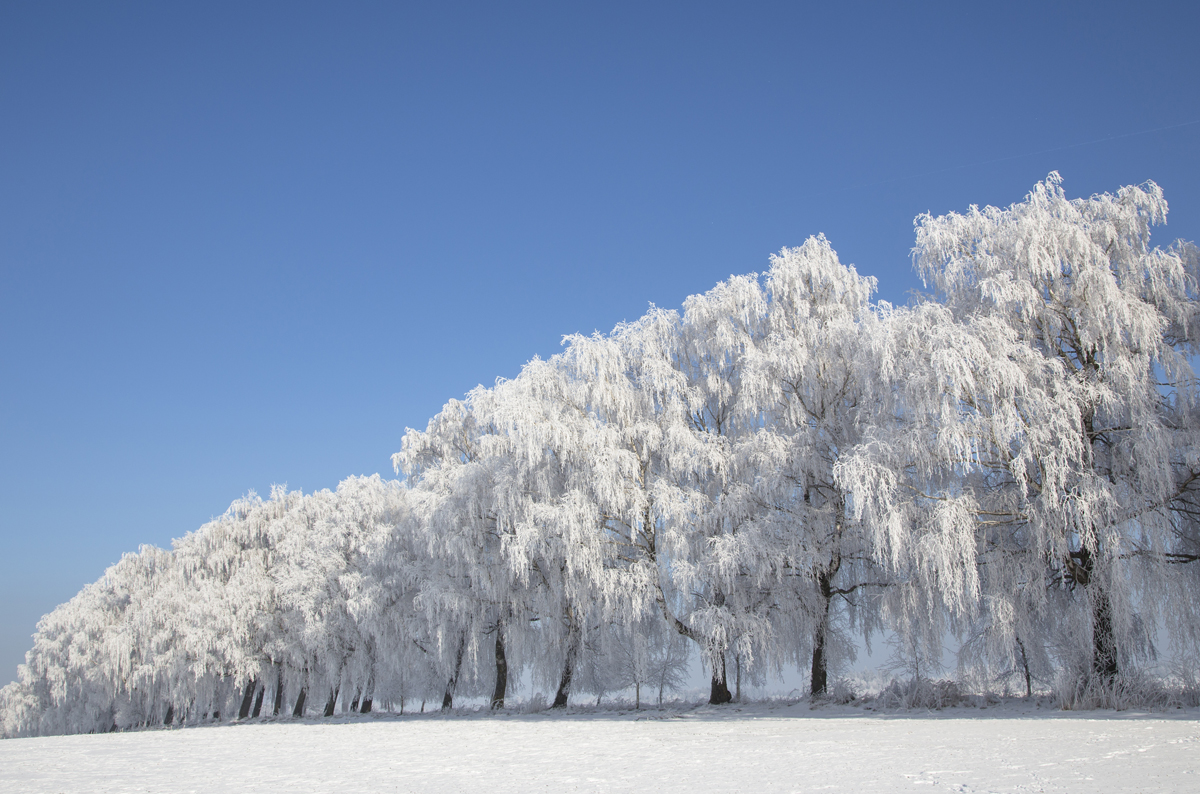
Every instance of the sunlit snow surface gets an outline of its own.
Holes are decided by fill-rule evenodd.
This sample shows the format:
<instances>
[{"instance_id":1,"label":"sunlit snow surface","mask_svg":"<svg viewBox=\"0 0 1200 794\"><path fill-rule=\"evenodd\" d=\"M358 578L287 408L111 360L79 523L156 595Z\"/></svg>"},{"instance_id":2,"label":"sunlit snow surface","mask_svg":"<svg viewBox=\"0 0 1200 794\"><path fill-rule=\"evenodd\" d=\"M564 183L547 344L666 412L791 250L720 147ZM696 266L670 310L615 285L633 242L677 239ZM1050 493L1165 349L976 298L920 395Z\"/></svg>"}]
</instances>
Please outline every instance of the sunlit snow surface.
<instances>
[{"instance_id":1,"label":"sunlit snow surface","mask_svg":"<svg viewBox=\"0 0 1200 794\"><path fill-rule=\"evenodd\" d=\"M17 792L385 792L530 791L771 792L837 790L878 791L1200 791L1200 711L1193 709L1162 714L1101 712L1069 713L1025 706L879 714L848 707L811 708L802 703L668 709L663 711L395 717L388 715L0 741L0 789Z\"/></svg>"}]
</instances>

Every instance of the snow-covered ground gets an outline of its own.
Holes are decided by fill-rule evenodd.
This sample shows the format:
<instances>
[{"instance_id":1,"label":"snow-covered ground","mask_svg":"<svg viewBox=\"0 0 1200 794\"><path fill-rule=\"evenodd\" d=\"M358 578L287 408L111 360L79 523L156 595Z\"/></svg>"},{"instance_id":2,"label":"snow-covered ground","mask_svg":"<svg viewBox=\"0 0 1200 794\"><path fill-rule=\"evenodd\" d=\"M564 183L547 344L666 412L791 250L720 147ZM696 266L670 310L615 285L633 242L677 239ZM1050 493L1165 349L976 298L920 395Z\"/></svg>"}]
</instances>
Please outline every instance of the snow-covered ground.
<instances>
[{"instance_id":1,"label":"snow-covered ground","mask_svg":"<svg viewBox=\"0 0 1200 794\"><path fill-rule=\"evenodd\" d=\"M850 707L811 708L804 703L553 714L373 716L0 741L0 790L19 792L335 792L684 791L965 791L1200 792L1200 709L1164 713L1062 712L1014 702L991 708L881 714Z\"/></svg>"}]
</instances>

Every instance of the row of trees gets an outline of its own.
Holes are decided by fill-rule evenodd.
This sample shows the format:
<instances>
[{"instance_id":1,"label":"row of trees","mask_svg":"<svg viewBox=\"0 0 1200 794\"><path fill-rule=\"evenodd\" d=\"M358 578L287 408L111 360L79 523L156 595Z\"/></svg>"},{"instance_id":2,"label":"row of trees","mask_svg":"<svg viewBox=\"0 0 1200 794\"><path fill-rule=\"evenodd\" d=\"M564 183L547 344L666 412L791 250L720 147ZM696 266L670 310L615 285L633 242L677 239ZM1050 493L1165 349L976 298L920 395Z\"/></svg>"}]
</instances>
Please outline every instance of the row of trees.
<instances>
[{"instance_id":1,"label":"row of trees","mask_svg":"<svg viewBox=\"0 0 1200 794\"><path fill-rule=\"evenodd\" d=\"M101 578L43 619L18 681L4 689L4 730L7 735L74 732L249 717L371 711L380 699L390 708L450 707L456 695L490 695L495 707L503 707L508 681L526 669L543 670L553 654L532 612L506 622L497 604L481 601L482 591L461 579L467 571L416 525L405 486L375 477L346 479L336 490L306 495L277 488L265 502L254 495L234 502L226 514L176 542L172 552L148 546L126 555ZM650 685L658 696L679 684L688 660L685 647L596 628L582 679L592 692ZM488 669L502 673L494 682Z\"/></svg>"},{"instance_id":2,"label":"row of trees","mask_svg":"<svg viewBox=\"0 0 1200 794\"><path fill-rule=\"evenodd\" d=\"M510 685L527 671L563 705L571 693L671 688L697 652L711 674L711 703L730 700L729 681L760 680L790 665L810 670L812 693L825 693L831 670L853 653L853 634L895 633L916 664L939 662L948 633L962 640L961 664L988 678L1019 672L1027 685L1061 676L1104 682L1154 654L1160 626L1190 659L1200 644L1200 417L1194 372L1200 256L1191 244L1151 248L1150 227L1165 220L1166 202L1152 183L1082 200L1067 200L1054 173L1020 204L917 219L916 267L935 293L901 309L872 299L876 281L841 263L823 236L773 257L768 273L735 277L685 302L682 313L657 309L606 334L567 337L561 355L528 363L519 376L449 402L424 431L409 431L393 460L405 483L353 477L334 491L244 499L169 551L144 547L42 621L19 680L1 691L5 734L63 732L272 712L360 710L480 694L502 708Z\"/></svg>"}]
</instances>

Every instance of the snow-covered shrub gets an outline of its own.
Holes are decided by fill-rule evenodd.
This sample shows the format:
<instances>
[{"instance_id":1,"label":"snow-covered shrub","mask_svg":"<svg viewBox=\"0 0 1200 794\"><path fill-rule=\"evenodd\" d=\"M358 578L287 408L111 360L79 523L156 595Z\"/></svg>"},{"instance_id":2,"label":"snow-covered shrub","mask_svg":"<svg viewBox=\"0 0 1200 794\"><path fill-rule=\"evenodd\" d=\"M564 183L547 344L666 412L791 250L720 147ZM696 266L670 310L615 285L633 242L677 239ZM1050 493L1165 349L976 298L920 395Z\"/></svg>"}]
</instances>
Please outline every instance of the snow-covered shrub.
<instances>
[{"instance_id":1,"label":"snow-covered shrub","mask_svg":"<svg viewBox=\"0 0 1200 794\"><path fill-rule=\"evenodd\" d=\"M523 713L539 713L547 710L547 701L545 695L540 692L535 692L530 697L522 706Z\"/></svg>"},{"instance_id":2,"label":"snow-covered shrub","mask_svg":"<svg viewBox=\"0 0 1200 794\"><path fill-rule=\"evenodd\" d=\"M1166 677L1156 677L1138 669L1127 669L1112 680L1077 669L1063 671L1054 691L1059 707L1065 710L1081 710L1112 709L1117 710L1140 709L1160 711L1177 708L1188 708L1200 706L1200 687L1193 672L1182 670Z\"/></svg>"},{"instance_id":3,"label":"snow-covered shrub","mask_svg":"<svg viewBox=\"0 0 1200 794\"><path fill-rule=\"evenodd\" d=\"M876 708L891 709L914 709L937 710L957 706L963 703L964 699L956 682L949 680L931 680L923 678L914 678L903 680L893 678L883 690L872 698L872 703Z\"/></svg>"},{"instance_id":4,"label":"snow-covered shrub","mask_svg":"<svg viewBox=\"0 0 1200 794\"><path fill-rule=\"evenodd\" d=\"M833 684L829 689L827 696L828 702L838 705L847 705L855 702L858 696L851 682L845 678L840 677L834 680Z\"/></svg>"}]
</instances>

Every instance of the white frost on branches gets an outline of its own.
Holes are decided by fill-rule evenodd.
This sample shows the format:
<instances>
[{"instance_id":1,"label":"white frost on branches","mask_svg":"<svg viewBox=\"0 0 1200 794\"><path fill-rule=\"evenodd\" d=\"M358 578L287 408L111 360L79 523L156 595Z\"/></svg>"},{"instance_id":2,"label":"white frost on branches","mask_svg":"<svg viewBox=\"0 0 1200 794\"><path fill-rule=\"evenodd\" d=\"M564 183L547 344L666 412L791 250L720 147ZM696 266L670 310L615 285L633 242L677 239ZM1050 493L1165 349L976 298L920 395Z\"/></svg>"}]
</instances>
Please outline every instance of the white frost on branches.
<instances>
[{"instance_id":1,"label":"white frost on branches","mask_svg":"<svg viewBox=\"0 0 1200 794\"><path fill-rule=\"evenodd\" d=\"M143 546L42 620L18 679L0 691L3 736L80 732L254 717L453 706L456 697L484 697L496 709L527 672L563 706L572 697L632 689L637 703L680 685L694 653L712 674L711 702L720 703L791 664L810 671L814 696L854 651L850 636L889 632L915 673L939 659L947 633L960 639L962 673L1068 686L1109 681L1156 654L1157 626L1192 660L1200 644L1200 399L1194 374L1200 259L1195 246L1151 247L1150 229L1166 220L1166 203L1154 183L1070 201L1053 173L1017 205L917 218L914 264L934 293L902 308L871 301L877 282L843 263L821 235L772 257L767 273L732 277L673 311L656 308L606 334L567 336L561 354L527 364L518 376L450 401L423 431L409 430L393 460L404 482L352 476L332 492L251 494L168 550Z\"/></svg>"}]
</instances>

